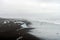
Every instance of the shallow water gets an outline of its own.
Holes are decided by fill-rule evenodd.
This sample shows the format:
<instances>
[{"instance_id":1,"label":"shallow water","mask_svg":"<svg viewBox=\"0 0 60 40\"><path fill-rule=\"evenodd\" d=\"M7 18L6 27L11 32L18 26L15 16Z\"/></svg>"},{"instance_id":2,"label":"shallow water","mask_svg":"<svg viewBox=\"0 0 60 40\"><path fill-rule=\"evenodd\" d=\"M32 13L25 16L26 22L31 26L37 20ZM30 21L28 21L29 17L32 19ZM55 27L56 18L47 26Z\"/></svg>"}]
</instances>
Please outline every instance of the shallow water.
<instances>
[{"instance_id":1,"label":"shallow water","mask_svg":"<svg viewBox=\"0 0 60 40\"><path fill-rule=\"evenodd\" d=\"M60 40L60 25L58 24L56 24L44 22L33 21L32 24L33 22L32 27L36 29L30 30L33 32L28 32L31 34L39 38L42 38L46 40Z\"/></svg>"}]
</instances>

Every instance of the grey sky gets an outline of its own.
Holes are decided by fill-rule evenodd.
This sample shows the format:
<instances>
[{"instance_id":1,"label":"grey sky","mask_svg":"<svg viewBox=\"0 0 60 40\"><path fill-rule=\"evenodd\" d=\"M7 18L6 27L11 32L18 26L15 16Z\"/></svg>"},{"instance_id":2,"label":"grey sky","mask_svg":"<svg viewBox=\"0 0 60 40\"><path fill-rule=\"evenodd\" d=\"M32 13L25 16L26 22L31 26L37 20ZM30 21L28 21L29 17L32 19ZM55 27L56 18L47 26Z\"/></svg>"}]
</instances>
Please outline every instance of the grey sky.
<instances>
[{"instance_id":1,"label":"grey sky","mask_svg":"<svg viewBox=\"0 0 60 40\"><path fill-rule=\"evenodd\" d=\"M29 17L40 17L44 18L47 17L45 18L49 17L47 18L52 17L58 16L57 17L60 15L60 0L0 0L0 16L3 17L26 17L24 18Z\"/></svg>"}]
</instances>

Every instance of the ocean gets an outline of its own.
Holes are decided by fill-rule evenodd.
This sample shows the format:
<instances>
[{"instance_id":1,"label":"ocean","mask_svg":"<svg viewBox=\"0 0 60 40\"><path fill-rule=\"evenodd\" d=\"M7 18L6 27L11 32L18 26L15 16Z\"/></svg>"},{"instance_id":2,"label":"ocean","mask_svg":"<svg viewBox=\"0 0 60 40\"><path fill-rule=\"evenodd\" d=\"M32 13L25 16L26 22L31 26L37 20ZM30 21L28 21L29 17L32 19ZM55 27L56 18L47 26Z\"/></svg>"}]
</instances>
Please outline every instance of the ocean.
<instances>
[{"instance_id":1,"label":"ocean","mask_svg":"<svg viewBox=\"0 0 60 40\"><path fill-rule=\"evenodd\" d=\"M55 21L40 21L34 20L32 21L31 19L32 25L31 26L36 29L31 30L31 32L28 32L31 34L39 38L41 38L45 40L60 40L60 23Z\"/></svg>"}]
</instances>

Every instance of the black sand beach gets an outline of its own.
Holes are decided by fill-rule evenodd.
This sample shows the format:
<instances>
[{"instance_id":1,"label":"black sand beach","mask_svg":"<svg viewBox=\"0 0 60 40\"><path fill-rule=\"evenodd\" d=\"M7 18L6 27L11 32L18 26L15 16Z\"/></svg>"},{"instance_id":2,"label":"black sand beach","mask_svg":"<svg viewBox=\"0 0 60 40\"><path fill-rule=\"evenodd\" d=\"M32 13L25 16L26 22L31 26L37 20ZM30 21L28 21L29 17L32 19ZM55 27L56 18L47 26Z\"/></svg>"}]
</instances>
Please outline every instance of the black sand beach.
<instances>
[{"instance_id":1,"label":"black sand beach","mask_svg":"<svg viewBox=\"0 0 60 40\"><path fill-rule=\"evenodd\" d=\"M27 34L22 37L24 38L20 40L44 40L42 38L38 38L30 34ZM16 38L0 38L0 40L16 40Z\"/></svg>"}]
</instances>

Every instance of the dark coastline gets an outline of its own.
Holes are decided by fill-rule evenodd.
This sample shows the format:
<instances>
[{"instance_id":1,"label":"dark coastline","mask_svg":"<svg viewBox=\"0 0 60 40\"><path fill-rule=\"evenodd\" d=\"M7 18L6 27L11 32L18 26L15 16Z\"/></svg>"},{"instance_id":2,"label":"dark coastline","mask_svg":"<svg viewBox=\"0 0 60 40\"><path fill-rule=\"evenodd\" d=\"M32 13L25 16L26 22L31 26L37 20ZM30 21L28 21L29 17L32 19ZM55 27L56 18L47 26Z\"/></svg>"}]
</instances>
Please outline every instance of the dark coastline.
<instances>
[{"instance_id":1,"label":"dark coastline","mask_svg":"<svg viewBox=\"0 0 60 40\"><path fill-rule=\"evenodd\" d=\"M22 36L24 37L20 40L42 40L42 38L37 38L37 37L33 35L28 33L28 32L32 32L29 30L35 29L33 28L27 28L19 29L22 28L22 26L20 25L17 24L19 23L13 23L15 22L7 20L7 22L8 23L4 23L5 20L1 20L0 23L0 40L16 40L18 38L16 37ZM27 25L27 27L29 23L30 24L28 21ZM18 28L18 31L15 30L17 30ZM9 21L9 24L8 22Z\"/></svg>"},{"instance_id":2,"label":"dark coastline","mask_svg":"<svg viewBox=\"0 0 60 40\"><path fill-rule=\"evenodd\" d=\"M23 39L20 40L44 40L42 38L38 38L35 36L31 34L30 34L26 33L28 34L23 35ZM0 36L0 40L16 40L16 38L1 38Z\"/></svg>"},{"instance_id":3,"label":"dark coastline","mask_svg":"<svg viewBox=\"0 0 60 40\"><path fill-rule=\"evenodd\" d=\"M26 28L20 31L22 37L23 36L23 38L21 40L44 40L42 38L39 38L31 34L29 34L28 32L32 32L28 30L32 30L33 28ZM16 40L17 38L16 37L12 37L12 35L10 33L11 37L8 37L7 39L6 35L9 35L9 34L6 34L4 38L4 35L0 36L0 40ZM2 36L3 36L3 37ZM1 38L2 37L2 38Z\"/></svg>"}]
</instances>

